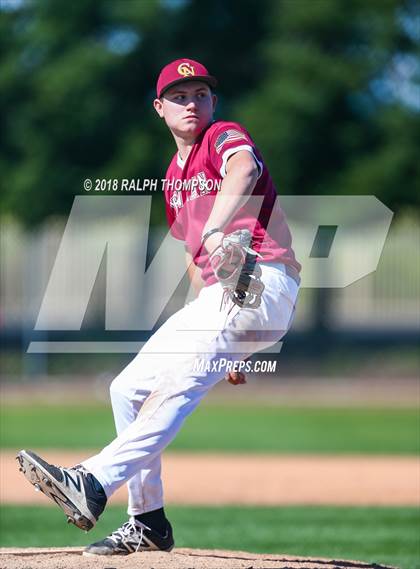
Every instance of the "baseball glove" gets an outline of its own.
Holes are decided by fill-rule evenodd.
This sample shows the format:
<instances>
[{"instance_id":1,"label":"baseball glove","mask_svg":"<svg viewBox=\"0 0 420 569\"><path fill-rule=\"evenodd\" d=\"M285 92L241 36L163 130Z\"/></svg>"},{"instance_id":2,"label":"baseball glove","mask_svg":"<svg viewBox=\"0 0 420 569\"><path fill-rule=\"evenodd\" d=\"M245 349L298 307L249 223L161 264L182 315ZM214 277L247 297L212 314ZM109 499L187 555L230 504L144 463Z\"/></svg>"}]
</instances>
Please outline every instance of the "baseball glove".
<instances>
[{"instance_id":1,"label":"baseball glove","mask_svg":"<svg viewBox=\"0 0 420 569\"><path fill-rule=\"evenodd\" d=\"M227 297L237 305L242 308L258 308L261 303L261 296L264 289L264 285L261 280L261 268L256 262L257 257L262 257L250 247L251 239L251 234L249 230L243 229L224 236L221 244L210 256L210 262L216 277L221 284L224 290L224 297Z\"/></svg>"}]
</instances>

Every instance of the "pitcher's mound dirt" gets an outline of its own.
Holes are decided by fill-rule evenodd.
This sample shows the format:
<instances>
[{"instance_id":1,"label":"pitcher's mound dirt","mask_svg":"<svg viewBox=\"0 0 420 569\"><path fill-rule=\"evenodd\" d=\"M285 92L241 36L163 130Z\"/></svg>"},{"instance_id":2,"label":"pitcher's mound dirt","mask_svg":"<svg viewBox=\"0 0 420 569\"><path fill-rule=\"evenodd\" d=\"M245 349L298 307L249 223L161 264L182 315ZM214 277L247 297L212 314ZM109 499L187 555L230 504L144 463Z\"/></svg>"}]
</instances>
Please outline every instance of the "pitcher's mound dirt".
<instances>
[{"instance_id":1,"label":"pitcher's mound dirt","mask_svg":"<svg viewBox=\"0 0 420 569\"><path fill-rule=\"evenodd\" d=\"M170 553L156 552L142 552L119 558L93 557L81 556L82 548L0 548L0 569L140 569L280 569L392 569L382 565L357 561L330 560L321 558L300 558L277 554L257 554L235 551L188 549L179 548Z\"/></svg>"}]
</instances>

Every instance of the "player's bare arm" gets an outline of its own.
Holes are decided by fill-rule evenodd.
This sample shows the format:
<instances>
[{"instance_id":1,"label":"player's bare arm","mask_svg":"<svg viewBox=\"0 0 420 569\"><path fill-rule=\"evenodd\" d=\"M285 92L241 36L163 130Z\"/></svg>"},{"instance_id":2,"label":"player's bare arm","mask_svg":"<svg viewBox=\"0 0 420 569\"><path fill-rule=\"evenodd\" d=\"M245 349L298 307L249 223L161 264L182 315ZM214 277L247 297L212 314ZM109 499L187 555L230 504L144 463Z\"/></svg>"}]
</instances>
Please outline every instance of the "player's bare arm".
<instances>
[{"instance_id":1,"label":"player's bare arm","mask_svg":"<svg viewBox=\"0 0 420 569\"><path fill-rule=\"evenodd\" d=\"M203 232L203 236L207 231L217 228L223 229L239 209L243 207L252 193L258 178L258 168L254 158L251 153L245 150L240 150L228 159L226 170L227 174L223 180L220 191L216 198L210 215L206 223ZM219 246L223 236L223 231L212 234L206 241L204 245L209 253L213 251Z\"/></svg>"}]
</instances>

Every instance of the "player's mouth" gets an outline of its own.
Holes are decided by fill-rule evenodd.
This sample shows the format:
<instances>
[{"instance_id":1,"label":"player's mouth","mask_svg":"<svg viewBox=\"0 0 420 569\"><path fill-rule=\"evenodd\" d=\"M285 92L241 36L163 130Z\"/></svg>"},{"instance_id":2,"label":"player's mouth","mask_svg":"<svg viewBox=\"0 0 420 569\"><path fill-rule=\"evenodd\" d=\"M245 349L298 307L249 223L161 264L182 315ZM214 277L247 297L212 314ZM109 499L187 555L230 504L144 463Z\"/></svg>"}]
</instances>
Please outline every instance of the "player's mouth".
<instances>
[{"instance_id":1,"label":"player's mouth","mask_svg":"<svg viewBox=\"0 0 420 569\"><path fill-rule=\"evenodd\" d=\"M196 119L194 120L199 120L199 119L198 115L189 115L185 117L185 120Z\"/></svg>"}]
</instances>

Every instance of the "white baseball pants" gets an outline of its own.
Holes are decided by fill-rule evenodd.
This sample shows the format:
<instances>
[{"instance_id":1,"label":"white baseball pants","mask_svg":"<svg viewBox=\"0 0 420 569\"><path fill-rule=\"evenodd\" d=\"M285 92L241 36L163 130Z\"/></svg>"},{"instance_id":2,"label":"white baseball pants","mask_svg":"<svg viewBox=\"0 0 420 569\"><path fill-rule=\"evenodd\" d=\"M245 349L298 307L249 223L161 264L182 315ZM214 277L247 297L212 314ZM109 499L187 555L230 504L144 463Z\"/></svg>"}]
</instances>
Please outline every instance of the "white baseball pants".
<instances>
[{"instance_id":1,"label":"white baseball pants","mask_svg":"<svg viewBox=\"0 0 420 569\"><path fill-rule=\"evenodd\" d=\"M110 388L111 399L117 433L117 437L98 454L83 462L84 466L98 479L109 498L122 484L127 483L129 495L128 514L132 516L163 507L163 493L161 477L161 453L176 435L185 419L196 407L208 391L225 376L226 370L208 371L222 358L232 362L242 360L254 353L274 344L282 338L290 326L298 293L298 286L294 280L286 275L284 265L279 263L261 263L263 281L265 286L260 307L256 309L240 309L232 303L220 310L223 291L219 283L203 288L198 297L168 319L149 340L135 358L113 381ZM201 358L210 363L197 372L197 361Z\"/></svg>"}]
</instances>

